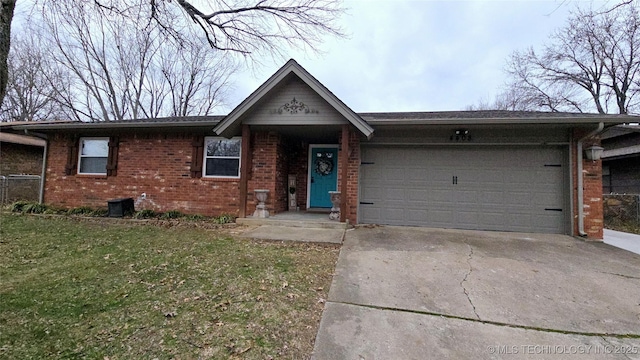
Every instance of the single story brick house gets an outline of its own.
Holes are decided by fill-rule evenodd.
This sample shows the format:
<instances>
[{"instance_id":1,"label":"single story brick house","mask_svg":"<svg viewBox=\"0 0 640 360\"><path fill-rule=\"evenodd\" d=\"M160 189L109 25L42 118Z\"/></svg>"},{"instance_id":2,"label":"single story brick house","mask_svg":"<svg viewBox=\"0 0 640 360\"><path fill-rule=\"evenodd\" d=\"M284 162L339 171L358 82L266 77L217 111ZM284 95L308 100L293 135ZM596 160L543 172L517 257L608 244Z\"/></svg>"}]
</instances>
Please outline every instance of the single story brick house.
<instances>
[{"instance_id":1,"label":"single story brick house","mask_svg":"<svg viewBox=\"0 0 640 360\"><path fill-rule=\"evenodd\" d=\"M273 214L295 208L301 211L330 208L328 191L339 190L342 194L340 220L349 222L470 229L571 234L602 239L602 201L601 162L584 159L584 149L599 144L598 133L608 126L632 121L630 116L562 113L490 111L356 113L295 61L290 60L230 113L224 116L149 119L113 122L36 124L20 126L16 129L47 136L45 202L61 206L104 206L109 199L127 197L136 199L137 207L213 215L231 213L241 217L251 216L255 208L254 189L269 189L267 208Z\"/></svg>"}]
</instances>

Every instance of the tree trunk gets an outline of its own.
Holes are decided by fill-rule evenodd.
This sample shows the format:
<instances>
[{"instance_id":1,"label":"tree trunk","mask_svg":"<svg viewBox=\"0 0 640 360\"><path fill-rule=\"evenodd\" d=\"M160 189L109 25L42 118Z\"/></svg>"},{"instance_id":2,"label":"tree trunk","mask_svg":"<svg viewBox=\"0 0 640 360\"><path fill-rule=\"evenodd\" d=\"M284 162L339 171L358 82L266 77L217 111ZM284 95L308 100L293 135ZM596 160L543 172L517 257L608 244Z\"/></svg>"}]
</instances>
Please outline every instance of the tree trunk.
<instances>
[{"instance_id":1,"label":"tree trunk","mask_svg":"<svg viewBox=\"0 0 640 360\"><path fill-rule=\"evenodd\" d=\"M6 88L8 80L8 66L7 62L10 46L11 35L10 33L12 20L16 3L16 0L1 0L0 25L0 105L2 105L6 92Z\"/></svg>"}]
</instances>

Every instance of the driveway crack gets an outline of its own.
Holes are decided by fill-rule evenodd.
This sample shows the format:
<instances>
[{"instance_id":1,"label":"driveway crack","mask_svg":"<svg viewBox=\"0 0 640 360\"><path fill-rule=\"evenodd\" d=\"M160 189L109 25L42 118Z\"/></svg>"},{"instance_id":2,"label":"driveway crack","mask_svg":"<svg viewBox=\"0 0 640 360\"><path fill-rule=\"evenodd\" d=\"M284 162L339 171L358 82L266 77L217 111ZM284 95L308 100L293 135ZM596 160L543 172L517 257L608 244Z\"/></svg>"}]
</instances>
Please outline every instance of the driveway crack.
<instances>
[{"instance_id":1,"label":"driveway crack","mask_svg":"<svg viewBox=\"0 0 640 360\"><path fill-rule=\"evenodd\" d=\"M606 333L579 331L564 329L542 328L542 327L522 325L489 320L482 320L443 313L420 310L416 310L401 308L384 306L369 304L356 303L345 301L327 301L327 303L347 305L377 310L392 311L429 316L435 316L441 318L453 319L497 326L516 329L520 329L568 335L574 335L603 338L608 344L612 344L604 338L608 338L625 339L640 339L640 333Z\"/></svg>"},{"instance_id":2,"label":"driveway crack","mask_svg":"<svg viewBox=\"0 0 640 360\"><path fill-rule=\"evenodd\" d=\"M467 260L466 261L469 268L463 279L461 280L460 284L467 299L472 308L475 315L478 320L482 320L481 319L478 314L476 308L471 299L468 291L464 284L467 280L467 279L472 272L473 270L471 263L470 263L474 254L472 246L468 244L465 241L465 243L469 248L469 252L467 256Z\"/></svg>"},{"instance_id":3,"label":"driveway crack","mask_svg":"<svg viewBox=\"0 0 640 360\"><path fill-rule=\"evenodd\" d=\"M617 347L610 342L605 336L600 336L600 337L610 348L611 349L616 349ZM615 353L623 355L626 359L632 359L624 352L615 352Z\"/></svg>"},{"instance_id":4,"label":"driveway crack","mask_svg":"<svg viewBox=\"0 0 640 360\"><path fill-rule=\"evenodd\" d=\"M617 276L629 279L640 279L640 277L628 275L616 273L599 271L595 271L598 273Z\"/></svg>"}]
</instances>

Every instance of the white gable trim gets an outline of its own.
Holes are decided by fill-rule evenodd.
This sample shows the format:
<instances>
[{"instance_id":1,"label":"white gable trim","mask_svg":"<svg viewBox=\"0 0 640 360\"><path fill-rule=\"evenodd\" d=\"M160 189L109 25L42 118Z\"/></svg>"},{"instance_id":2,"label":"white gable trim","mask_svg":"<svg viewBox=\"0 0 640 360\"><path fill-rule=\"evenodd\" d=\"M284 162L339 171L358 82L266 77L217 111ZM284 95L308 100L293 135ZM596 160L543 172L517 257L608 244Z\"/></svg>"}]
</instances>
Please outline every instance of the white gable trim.
<instances>
[{"instance_id":1,"label":"white gable trim","mask_svg":"<svg viewBox=\"0 0 640 360\"><path fill-rule=\"evenodd\" d=\"M229 137L233 136L238 130L242 116L246 113L263 97L286 78L289 74L293 73L299 78L343 116L346 120L360 131L365 136L369 139L373 136L373 128L363 119L340 100L323 85L295 61L291 59L255 91L226 116L214 129L214 132L220 136Z\"/></svg>"}]
</instances>

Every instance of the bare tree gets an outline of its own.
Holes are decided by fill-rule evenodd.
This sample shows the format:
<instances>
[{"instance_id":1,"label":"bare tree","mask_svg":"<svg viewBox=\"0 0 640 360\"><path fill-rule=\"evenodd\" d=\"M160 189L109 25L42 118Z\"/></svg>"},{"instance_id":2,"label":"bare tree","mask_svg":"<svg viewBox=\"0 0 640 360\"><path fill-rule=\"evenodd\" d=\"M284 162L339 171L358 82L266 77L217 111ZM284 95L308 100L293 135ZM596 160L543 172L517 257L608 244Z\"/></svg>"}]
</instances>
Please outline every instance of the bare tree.
<instances>
[{"instance_id":1,"label":"bare tree","mask_svg":"<svg viewBox=\"0 0 640 360\"><path fill-rule=\"evenodd\" d=\"M67 86L57 87L55 97L77 120L92 121L134 119L145 117L198 115L209 114L213 107L221 103L224 90L228 85L228 77L235 70L234 66L221 51L215 51L186 40L181 41L179 46L168 46L168 41L154 23L143 23L148 15L141 11L138 22L132 22L117 16L97 15L91 8L91 4L72 4L60 3L46 14L44 23L48 40L52 43L51 59L57 68L70 74Z\"/></svg>"},{"instance_id":2,"label":"bare tree","mask_svg":"<svg viewBox=\"0 0 640 360\"><path fill-rule=\"evenodd\" d=\"M26 38L14 38L12 45L13 49L8 58L8 65L9 71L7 91L5 100L0 108L0 121L32 121L65 118L63 110L55 99L55 86L64 86L65 75L54 70L49 58L44 52L38 36L33 36Z\"/></svg>"},{"instance_id":3,"label":"bare tree","mask_svg":"<svg viewBox=\"0 0 640 360\"><path fill-rule=\"evenodd\" d=\"M170 116L184 116L192 114L209 114L217 106L221 105L224 100L229 78L234 69L228 62L211 58L207 53L207 49L197 47L193 47L191 51L182 51L176 54L165 51L159 56L159 62L154 64L160 70L168 87L167 94L171 101L167 111Z\"/></svg>"},{"instance_id":4,"label":"bare tree","mask_svg":"<svg viewBox=\"0 0 640 360\"><path fill-rule=\"evenodd\" d=\"M285 46L301 46L315 49L324 35L341 35L340 29L335 25L335 21L343 10L340 5L340 0L217 0L208 1L164 0L96 0L88 1L66 0L40 0L36 2L46 15L53 7L62 5L90 7L96 16L114 18L119 17L133 22L142 27L152 25L158 26L164 35L181 42L189 39L190 34L184 35L187 30L195 28L203 34L209 46L219 50L241 54L249 59L258 60L257 54L277 54ZM9 32L16 0L2 0L2 13L0 17L0 65L5 63L9 49ZM4 96L5 84L0 81L0 102ZM0 80L6 75L6 67L0 67ZM147 16L144 20L139 18L142 9Z\"/></svg>"},{"instance_id":5,"label":"bare tree","mask_svg":"<svg viewBox=\"0 0 640 360\"><path fill-rule=\"evenodd\" d=\"M551 36L549 44L538 54L532 49L514 52L508 62L507 69L510 79L504 95L516 99L520 107L530 110L571 111L583 112L592 111L603 113L614 112L622 114L638 111L638 94L640 90L640 17L637 5L633 1L604 12L578 10L571 15L565 27L557 31Z\"/></svg>"}]
</instances>

